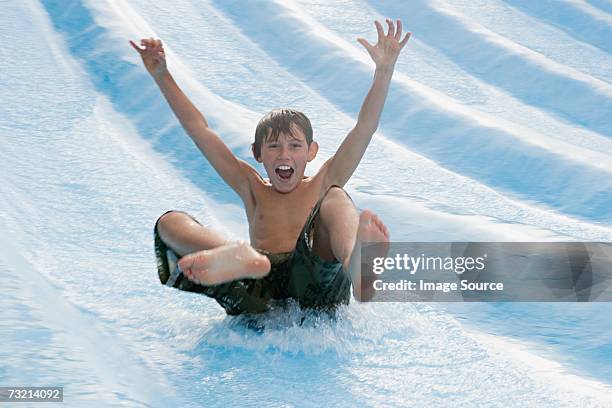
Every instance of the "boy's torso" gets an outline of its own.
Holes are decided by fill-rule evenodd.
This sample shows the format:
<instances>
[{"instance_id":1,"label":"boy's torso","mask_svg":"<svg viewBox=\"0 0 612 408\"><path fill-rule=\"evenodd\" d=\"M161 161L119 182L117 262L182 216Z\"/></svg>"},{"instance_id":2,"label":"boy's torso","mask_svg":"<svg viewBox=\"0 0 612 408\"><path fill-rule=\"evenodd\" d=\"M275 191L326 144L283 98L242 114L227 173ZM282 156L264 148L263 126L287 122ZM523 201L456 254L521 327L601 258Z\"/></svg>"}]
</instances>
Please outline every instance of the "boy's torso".
<instances>
[{"instance_id":1,"label":"boy's torso","mask_svg":"<svg viewBox=\"0 0 612 408\"><path fill-rule=\"evenodd\" d=\"M275 253L289 252L294 249L299 235L312 209L320 198L322 187L322 178L320 173L313 177L305 177L295 189L288 193L278 193L268 181L261 178L251 183L253 196L253 200L245 200L245 207L249 223L250 240L253 247Z\"/></svg>"}]
</instances>

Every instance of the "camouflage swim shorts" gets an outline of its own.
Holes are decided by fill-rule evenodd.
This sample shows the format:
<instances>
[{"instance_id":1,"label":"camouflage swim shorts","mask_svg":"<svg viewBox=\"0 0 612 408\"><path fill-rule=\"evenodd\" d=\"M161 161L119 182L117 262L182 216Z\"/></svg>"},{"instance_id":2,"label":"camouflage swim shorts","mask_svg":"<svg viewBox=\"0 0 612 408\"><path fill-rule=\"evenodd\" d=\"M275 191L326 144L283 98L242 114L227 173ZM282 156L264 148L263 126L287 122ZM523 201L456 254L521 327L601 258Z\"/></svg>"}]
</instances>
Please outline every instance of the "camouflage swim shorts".
<instances>
[{"instance_id":1,"label":"camouflage swim shorts","mask_svg":"<svg viewBox=\"0 0 612 408\"><path fill-rule=\"evenodd\" d=\"M340 304L349 304L351 283L340 262L335 261L331 262L321 258L312 252L313 232L322 200L322 197L313 208L300 234L294 251L286 253L271 253L261 250L257 250L269 258L271 265L271 272L262 279L245 279L212 286L199 285L187 279L176 266L177 255L168 247L159 236L156 223L154 229L154 238L159 278L162 284L186 291L201 293L215 299L226 311L230 316L245 313L263 313L279 300L292 298L298 300L302 307L329 310Z\"/></svg>"}]
</instances>

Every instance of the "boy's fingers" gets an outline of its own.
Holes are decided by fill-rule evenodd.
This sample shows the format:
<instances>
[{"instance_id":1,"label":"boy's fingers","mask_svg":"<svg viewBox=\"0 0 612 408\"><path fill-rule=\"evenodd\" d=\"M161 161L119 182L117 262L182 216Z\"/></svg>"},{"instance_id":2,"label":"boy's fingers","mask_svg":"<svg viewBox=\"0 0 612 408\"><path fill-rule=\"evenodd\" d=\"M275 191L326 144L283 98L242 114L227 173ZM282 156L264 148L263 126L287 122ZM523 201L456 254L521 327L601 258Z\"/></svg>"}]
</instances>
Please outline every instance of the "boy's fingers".
<instances>
[{"instance_id":1,"label":"boy's fingers","mask_svg":"<svg viewBox=\"0 0 612 408\"><path fill-rule=\"evenodd\" d=\"M129 40L130 45L140 54L143 54L141 53L145 50L143 50L131 40Z\"/></svg>"},{"instance_id":2,"label":"boy's fingers","mask_svg":"<svg viewBox=\"0 0 612 408\"><path fill-rule=\"evenodd\" d=\"M395 29L392 20L388 19L386 19L387 24L389 28L388 32L388 36L391 37L393 37L395 32Z\"/></svg>"},{"instance_id":3,"label":"boy's fingers","mask_svg":"<svg viewBox=\"0 0 612 408\"><path fill-rule=\"evenodd\" d=\"M402 33L402 25L401 20L397 19L396 23L397 29L397 30L395 34L395 39L398 41L400 41Z\"/></svg>"},{"instance_id":4,"label":"boy's fingers","mask_svg":"<svg viewBox=\"0 0 612 408\"><path fill-rule=\"evenodd\" d=\"M383 28L381 24L377 19L375 22L375 24L378 35L378 41L380 42L383 37L385 36Z\"/></svg>"},{"instance_id":5,"label":"boy's fingers","mask_svg":"<svg viewBox=\"0 0 612 408\"><path fill-rule=\"evenodd\" d=\"M401 41L399 45L400 45L400 49L404 47L408 41L411 36L412 33L411 32L407 32L403 40Z\"/></svg>"},{"instance_id":6,"label":"boy's fingers","mask_svg":"<svg viewBox=\"0 0 612 408\"><path fill-rule=\"evenodd\" d=\"M358 41L366 50L372 59L373 57L374 59L374 49L375 47L366 40L362 38L359 38Z\"/></svg>"},{"instance_id":7,"label":"boy's fingers","mask_svg":"<svg viewBox=\"0 0 612 408\"><path fill-rule=\"evenodd\" d=\"M362 38L358 38L357 41L369 52L373 47L366 39Z\"/></svg>"}]
</instances>

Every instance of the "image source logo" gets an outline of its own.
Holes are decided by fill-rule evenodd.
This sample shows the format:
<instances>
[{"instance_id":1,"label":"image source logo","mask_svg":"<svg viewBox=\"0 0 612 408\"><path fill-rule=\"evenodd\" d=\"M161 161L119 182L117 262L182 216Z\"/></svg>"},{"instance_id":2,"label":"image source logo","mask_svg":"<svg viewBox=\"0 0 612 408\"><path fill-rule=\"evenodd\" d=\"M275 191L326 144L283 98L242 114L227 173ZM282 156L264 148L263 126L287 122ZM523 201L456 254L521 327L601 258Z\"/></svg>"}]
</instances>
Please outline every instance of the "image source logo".
<instances>
[{"instance_id":1,"label":"image source logo","mask_svg":"<svg viewBox=\"0 0 612 408\"><path fill-rule=\"evenodd\" d=\"M612 301L612 243L552 242L471 242L405 243L394 242L383 244L364 244L361 251L362 283L366 299L370 301L562 301Z\"/></svg>"}]
</instances>

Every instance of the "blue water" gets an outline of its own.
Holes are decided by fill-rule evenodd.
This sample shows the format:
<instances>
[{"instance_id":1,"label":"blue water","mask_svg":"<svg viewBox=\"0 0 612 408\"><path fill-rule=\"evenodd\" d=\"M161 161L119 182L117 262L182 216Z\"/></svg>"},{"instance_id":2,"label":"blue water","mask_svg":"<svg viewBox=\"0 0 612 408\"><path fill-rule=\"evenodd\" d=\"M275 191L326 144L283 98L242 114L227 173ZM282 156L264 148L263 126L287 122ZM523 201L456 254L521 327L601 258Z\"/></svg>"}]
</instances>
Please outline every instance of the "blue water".
<instances>
[{"instance_id":1,"label":"blue water","mask_svg":"<svg viewBox=\"0 0 612 408\"><path fill-rule=\"evenodd\" d=\"M609 11L598 1L574 23L568 14L546 15L526 2L488 2L477 9L468 2L369 2L365 1L258 3L177 0L172 2L34 1L4 3L0 26L3 84L0 111L0 172L3 176L0 205L1 253L0 385L64 385L67 406L226 406L230 405L285 406L475 406L606 406L612 398L612 328L609 304L354 304L342 309L336 319L301 312L297 307L260 317L264 332L249 329L240 318L230 318L209 298L162 287L157 281L151 236L154 220L167 209L182 209L231 237L246 239L247 227L239 199L223 183L184 134L126 41L146 35L164 39L173 75L239 157L251 162L249 146L257 119L270 108L289 105L304 111L311 117L322 152L310 166L311 173L332 154L352 125L373 70L354 37L374 38L372 19L396 13L413 27L414 37L399 62L379 132L347 188L359 208L372 208L385 220L395 241L571 240L610 241L612 234L611 120L605 108L612 102L609 67L612 59L597 33L609 30ZM448 36L469 48L451 50ZM531 68L535 82L521 73Z\"/></svg>"},{"instance_id":2,"label":"blue water","mask_svg":"<svg viewBox=\"0 0 612 408\"><path fill-rule=\"evenodd\" d=\"M526 340L541 345L540 352L568 364L569 367L575 367L583 375L590 375L609 384L612 377L612 344L608 336L612 328L612 322L607 317L610 305L606 303L511 303L501 302L486 304L446 304L444 309L466 324L471 324L487 333L503 336L517 340Z\"/></svg>"}]
</instances>

